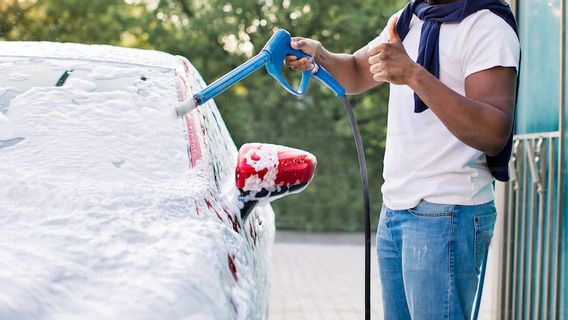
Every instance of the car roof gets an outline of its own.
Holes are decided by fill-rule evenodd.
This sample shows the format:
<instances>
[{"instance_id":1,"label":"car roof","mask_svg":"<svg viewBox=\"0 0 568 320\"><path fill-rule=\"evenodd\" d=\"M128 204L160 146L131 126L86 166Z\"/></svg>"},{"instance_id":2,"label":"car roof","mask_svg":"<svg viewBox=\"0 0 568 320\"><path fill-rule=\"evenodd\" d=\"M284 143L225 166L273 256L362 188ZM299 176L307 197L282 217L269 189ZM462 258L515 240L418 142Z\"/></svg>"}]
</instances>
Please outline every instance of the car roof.
<instances>
[{"instance_id":1,"label":"car roof","mask_svg":"<svg viewBox=\"0 0 568 320\"><path fill-rule=\"evenodd\" d=\"M117 47L116 46L93 44L63 43L40 41L0 41L0 57L23 58L43 58L73 60L84 60L135 65L149 67L174 69L179 65L181 57L163 52L151 50Z\"/></svg>"}]
</instances>

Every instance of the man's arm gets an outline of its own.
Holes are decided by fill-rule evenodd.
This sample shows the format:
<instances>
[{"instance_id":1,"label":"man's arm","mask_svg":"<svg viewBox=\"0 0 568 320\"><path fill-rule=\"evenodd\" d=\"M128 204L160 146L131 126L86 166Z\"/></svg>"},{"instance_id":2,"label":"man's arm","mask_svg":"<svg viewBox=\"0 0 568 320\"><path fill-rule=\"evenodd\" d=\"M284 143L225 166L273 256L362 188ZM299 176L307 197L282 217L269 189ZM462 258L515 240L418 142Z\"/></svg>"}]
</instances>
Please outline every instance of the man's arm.
<instances>
[{"instance_id":1,"label":"man's arm","mask_svg":"<svg viewBox=\"0 0 568 320\"><path fill-rule=\"evenodd\" d=\"M312 39L297 37L293 37L291 45L293 49L300 50L314 57L316 62L330 72L339 83L343 86L347 93L351 95L361 93L379 84L379 82L375 81L369 69L370 68L368 51L366 46L360 49L353 54L344 54L332 53L322 46L320 42ZM312 66L307 58L298 59L292 55L286 58L286 65L296 70L309 70Z\"/></svg>"},{"instance_id":2,"label":"man's arm","mask_svg":"<svg viewBox=\"0 0 568 320\"><path fill-rule=\"evenodd\" d=\"M512 130L516 79L516 68L495 67L490 69L475 73L467 77L465 81L465 97L450 89L423 68L409 81L409 85L414 91L456 137L466 144L491 156L497 155L506 144Z\"/></svg>"},{"instance_id":3,"label":"man's arm","mask_svg":"<svg viewBox=\"0 0 568 320\"><path fill-rule=\"evenodd\" d=\"M497 155L506 144L512 128L515 96L516 74L516 69L508 67L497 67L472 74L465 79L465 97L454 91L448 87L422 67L409 58L395 29L396 19L389 26L389 43L385 43L369 50L369 56L370 70L376 82L388 82L399 85L408 85L438 117L451 133L464 143L491 156Z\"/></svg>"}]
</instances>

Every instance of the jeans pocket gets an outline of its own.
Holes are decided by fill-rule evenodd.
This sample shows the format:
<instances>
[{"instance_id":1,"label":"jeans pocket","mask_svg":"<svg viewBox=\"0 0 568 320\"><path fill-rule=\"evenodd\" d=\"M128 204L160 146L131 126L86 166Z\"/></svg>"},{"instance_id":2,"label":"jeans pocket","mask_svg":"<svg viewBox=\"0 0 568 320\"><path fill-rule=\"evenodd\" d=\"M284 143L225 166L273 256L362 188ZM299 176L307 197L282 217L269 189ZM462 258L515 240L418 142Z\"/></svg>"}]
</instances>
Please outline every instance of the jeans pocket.
<instances>
[{"instance_id":1,"label":"jeans pocket","mask_svg":"<svg viewBox=\"0 0 568 320\"><path fill-rule=\"evenodd\" d=\"M477 275L479 275L481 271L481 267L487 255L489 247L493 234L497 214L494 211L494 213L483 215L473 217L474 231L474 267Z\"/></svg>"},{"instance_id":2,"label":"jeans pocket","mask_svg":"<svg viewBox=\"0 0 568 320\"><path fill-rule=\"evenodd\" d=\"M455 207L454 205L438 204L433 203L423 200L417 205L417 206L411 209L408 209L408 212L415 216L420 217L450 217L453 215Z\"/></svg>"}]
</instances>

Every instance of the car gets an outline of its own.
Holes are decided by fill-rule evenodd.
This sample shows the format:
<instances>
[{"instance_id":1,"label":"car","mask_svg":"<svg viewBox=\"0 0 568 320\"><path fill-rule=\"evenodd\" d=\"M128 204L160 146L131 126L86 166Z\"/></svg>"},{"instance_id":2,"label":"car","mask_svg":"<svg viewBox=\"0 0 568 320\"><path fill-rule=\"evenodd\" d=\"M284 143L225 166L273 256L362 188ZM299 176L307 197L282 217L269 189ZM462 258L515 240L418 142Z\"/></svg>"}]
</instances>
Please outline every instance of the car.
<instances>
[{"instance_id":1,"label":"car","mask_svg":"<svg viewBox=\"0 0 568 320\"><path fill-rule=\"evenodd\" d=\"M262 319L268 316L268 263L275 231L274 214L269 201L304 190L313 177L317 161L314 156L305 151L271 144L249 143L237 149L214 102L209 102L181 118L175 116L174 107L203 88L205 84L199 73L186 58L161 52L101 45L41 42L0 42L0 214L0 319Z\"/></svg>"}]
</instances>

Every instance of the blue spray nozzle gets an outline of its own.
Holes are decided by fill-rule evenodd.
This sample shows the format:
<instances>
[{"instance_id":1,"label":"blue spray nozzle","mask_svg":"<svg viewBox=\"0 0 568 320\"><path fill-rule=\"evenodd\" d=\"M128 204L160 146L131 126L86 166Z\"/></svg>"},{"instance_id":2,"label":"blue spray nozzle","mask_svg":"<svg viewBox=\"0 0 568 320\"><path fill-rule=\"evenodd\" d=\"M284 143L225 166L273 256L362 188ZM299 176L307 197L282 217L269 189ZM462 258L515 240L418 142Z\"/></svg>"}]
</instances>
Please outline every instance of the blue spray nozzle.
<instances>
[{"instance_id":1,"label":"blue spray nozzle","mask_svg":"<svg viewBox=\"0 0 568 320\"><path fill-rule=\"evenodd\" d=\"M259 54L255 56L236 68L215 81L206 87L200 92L194 95L193 100L196 102L191 104L192 108L185 107L176 109L179 116L188 111L206 102L245 78L263 66L265 66L269 74L277 80L282 87L292 94L299 96L304 95L308 90L309 80L312 75L334 92L336 96L341 97L345 96L345 90L327 70L314 61L314 69L302 72L302 79L298 89L293 88L286 80L282 73L285 58L290 55L296 56L299 58L312 57L299 50L296 50L291 47L291 37L288 31L280 29L271 37Z\"/></svg>"}]
</instances>

